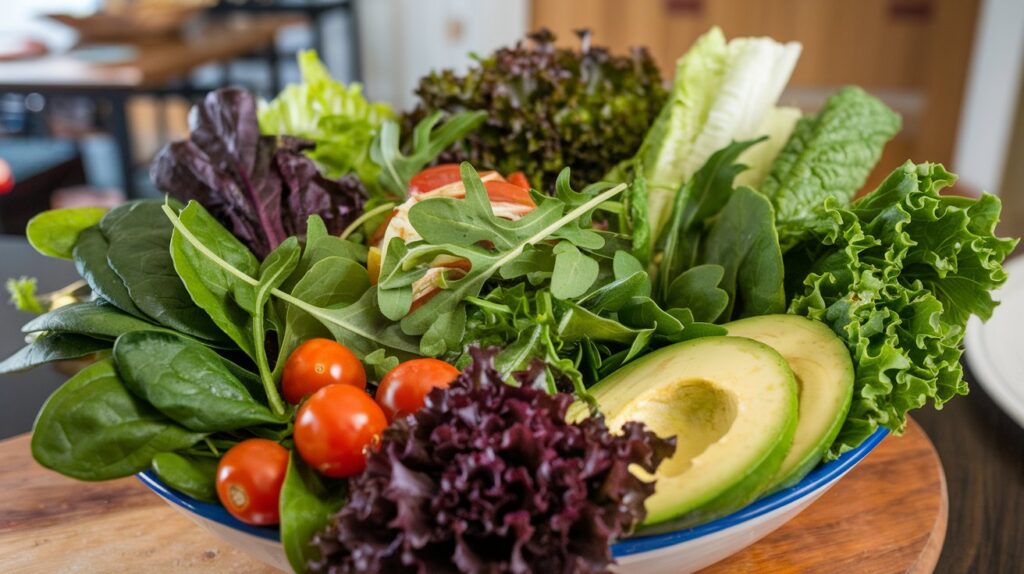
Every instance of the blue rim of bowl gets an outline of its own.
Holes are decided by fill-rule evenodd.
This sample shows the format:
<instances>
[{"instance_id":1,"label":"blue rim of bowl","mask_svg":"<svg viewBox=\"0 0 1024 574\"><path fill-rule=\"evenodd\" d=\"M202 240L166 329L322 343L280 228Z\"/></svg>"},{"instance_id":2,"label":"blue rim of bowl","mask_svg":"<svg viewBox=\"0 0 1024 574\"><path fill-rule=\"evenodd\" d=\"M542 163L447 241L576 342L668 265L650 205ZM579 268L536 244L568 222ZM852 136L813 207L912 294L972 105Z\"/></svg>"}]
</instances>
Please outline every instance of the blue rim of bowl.
<instances>
[{"instance_id":1,"label":"blue rim of bowl","mask_svg":"<svg viewBox=\"0 0 1024 574\"><path fill-rule=\"evenodd\" d=\"M626 539L612 545L613 556L618 558L661 549L727 529L756 518L788 505L814 492L837 479L854 466L876 447L888 433L888 429L880 428L856 448L845 453L837 459L818 466L796 485L756 501L732 514L695 527L661 534ZM245 524L232 516L219 504L201 501L178 492L166 485L151 471L145 471L136 475L142 483L164 499L203 518L266 540L279 542L279 529L275 527L262 527Z\"/></svg>"}]
</instances>

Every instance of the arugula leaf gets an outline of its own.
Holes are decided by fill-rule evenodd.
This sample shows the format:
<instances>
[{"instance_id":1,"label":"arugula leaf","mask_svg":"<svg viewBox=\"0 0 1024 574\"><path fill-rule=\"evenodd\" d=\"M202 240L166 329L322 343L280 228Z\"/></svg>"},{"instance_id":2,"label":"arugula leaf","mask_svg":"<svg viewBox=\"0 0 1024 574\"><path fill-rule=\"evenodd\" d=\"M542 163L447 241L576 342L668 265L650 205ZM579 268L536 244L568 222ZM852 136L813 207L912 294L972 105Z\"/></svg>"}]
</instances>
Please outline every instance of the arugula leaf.
<instances>
[{"instance_id":1,"label":"arugula leaf","mask_svg":"<svg viewBox=\"0 0 1024 574\"><path fill-rule=\"evenodd\" d=\"M205 438L205 433L193 432L175 423L129 392L119 378L110 358L93 364L78 373L53 393L42 407L34 425L31 444L33 457L43 466L80 480L106 480L128 476L147 469L156 453L182 450Z\"/></svg>"},{"instance_id":2,"label":"arugula leaf","mask_svg":"<svg viewBox=\"0 0 1024 574\"><path fill-rule=\"evenodd\" d=\"M785 304L783 259L774 225L774 213L769 199L749 188L741 187L734 192L708 233L704 243L702 262L720 265L725 272L719 286L728 294L728 302L722 314L724 320L783 312Z\"/></svg>"},{"instance_id":3,"label":"arugula leaf","mask_svg":"<svg viewBox=\"0 0 1024 574\"><path fill-rule=\"evenodd\" d=\"M788 311L827 323L848 345L856 367L853 402L846 421L828 455L831 459L857 446L881 425L902 432L908 411L923 406L929 399L937 408L956 395L967 393L959 360L965 324L971 314L988 317L995 305L989 293L1007 279L1000 264L1018 242L994 236L1000 201L988 195L972 199L939 195L939 190L952 184L954 177L938 165L908 163L894 171L875 191L850 207L833 198L824 202L822 219L807 231L807 237L787 254L787 267L807 270L796 289Z\"/></svg>"},{"instance_id":4,"label":"arugula leaf","mask_svg":"<svg viewBox=\"0 0 1024 574\"><path fill-rule=\"evenodd\" d=\"M615 186L587 199L563 196L568 200L579 204L570 209L562 199L544 198L529 215L514 221L497 218L491 211L484 187L475 170L467 163L463 163L461 169L466 192L465 200L429 199L416 204L410 211L410 220L424 241L411 244L401 256L386 256L378 286L381 292L393 289L409 289L407 275L395 274L396 270L407 271L430 264L438 255L445 254L470 262L470 270L460 277L448 280L442 289L421 306L401 319L402 331L409 335L425 335L420 350L424 354L436 354L452 347L452 342L462 342L462 330L465 325L465 299L479 295L486 281L497 274L502 267L515 260L531 247L551 237L559 230L589 216L596 207L625 189L625 185ZM485 238L494 246L490 249L474 245ZM442 225L432 216L446 212L446 224ZM586 275L592 273L592 266L584 263ZM563 258L564 265L575 261ZM574 273L563 272L574 278Z\"/></svg>"},{"instance_id":5,"label":"arugula leaf","mask_svg":"<svg viewBox=\"0 0 1024 574\"><path fill-rule=\"evenodd\" d=\"M81 232L97 224L106 212L106 208L89 207L48 210L35 216L27 224L25 234L30 244L41 254L52 257L71 260L73 249Z\"/></svg>"},{"instance_id":6,"label":"arugula leaf","mask_svg":"<svg viewBox=\"0 0 1024 574\"><path fill-rule=\"evenodd\" d=\"M784 250L792 246L811 225L812 221L823 216L823 201L830 197L844 204L861 188L880 157L884 146L901 128L900 117L879 100L856 87L847 87L830 97L819 115L800 119L790 138L773 163L770 172L763 182L760 191L771 198L776 210L778 232Z\"/></svg>"},{"instance_id":7,"label":"arugula leaf","mask_svg":"<svg viewBox=\"0 0 1024 574\"><path fill-rule=\"evenodd\" d=\"M406 198L409 180L454 143L479 126L486 120L487 113L483 111L457 113L449 117L441 127L434 129L442 117L443 112L438 111L426 117L414 127L412 141L413 153L405 156L400 149L400 130L397 123L389 121L383 123L371 147L370 156L376 164L381 167L380 184L385 191L397 198Z\"/></svg>"}]
</instances>

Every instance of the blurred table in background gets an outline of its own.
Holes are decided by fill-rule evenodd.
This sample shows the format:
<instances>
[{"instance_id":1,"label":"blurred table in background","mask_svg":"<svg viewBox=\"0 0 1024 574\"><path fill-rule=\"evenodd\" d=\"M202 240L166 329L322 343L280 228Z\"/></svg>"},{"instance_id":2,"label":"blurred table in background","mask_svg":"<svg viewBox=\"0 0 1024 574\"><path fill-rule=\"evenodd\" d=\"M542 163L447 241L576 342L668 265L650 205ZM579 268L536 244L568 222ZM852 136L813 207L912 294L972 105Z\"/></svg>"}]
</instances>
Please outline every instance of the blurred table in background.
<instances>
[{"instance_id":1,"label":"blurred table in background","mask_svg":"<svg viewBox=\"0 0 1024 574\"><path fill-rule=\"evenodd\" d=\"M276 79L278 58L274 43L277 34L282 28L306 21L300 14L261 14L217 17L179 34L121 44L81 46L66 53L0 63L0 92L37 93L44 95L82 95L102 100L108 106L109 130L116 140L119 148L119 161L127 198L134 198L132 147L125 105L132 94L173 94L196 95L188 82L189 74L199 66L259 54L266 58Z\"/></svg>"}]
</instances>

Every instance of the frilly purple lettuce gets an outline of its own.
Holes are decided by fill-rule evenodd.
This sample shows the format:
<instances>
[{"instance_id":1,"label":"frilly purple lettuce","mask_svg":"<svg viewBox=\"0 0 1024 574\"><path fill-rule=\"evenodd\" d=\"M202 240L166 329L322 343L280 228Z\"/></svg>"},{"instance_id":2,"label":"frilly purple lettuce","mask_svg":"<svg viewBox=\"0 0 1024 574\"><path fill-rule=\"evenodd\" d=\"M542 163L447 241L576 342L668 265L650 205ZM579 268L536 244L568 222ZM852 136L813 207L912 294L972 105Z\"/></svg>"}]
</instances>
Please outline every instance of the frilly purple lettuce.
<instances>
[{"instance_id":1,"label":"frilly purple lettuce","mask_svg":"<svg viewBox=\"0 0 1024 574\"><path fill-rule=\"evenodd\" d=\"M433 390L421 412L393 423L382 437L380 448L369 456L366 471L349 482L350 500L314 540L323 558L310 566L315 572L431 572L607 572L612 560L609 543L628 533L645 518L644 501L654 492L654 484L637 479L628 469L633 463L651 473L675 451L675 438L661 439L636 421L625 424L620 434L612 434L601 418L589 418L573 424L564 419L572 398L565 393L550 395L544 390L544 372L541 364L514 375L516 387L505 383L492 364L498 349L473 349L473 362L448 390Z\"/></svg>"}]
</instances>

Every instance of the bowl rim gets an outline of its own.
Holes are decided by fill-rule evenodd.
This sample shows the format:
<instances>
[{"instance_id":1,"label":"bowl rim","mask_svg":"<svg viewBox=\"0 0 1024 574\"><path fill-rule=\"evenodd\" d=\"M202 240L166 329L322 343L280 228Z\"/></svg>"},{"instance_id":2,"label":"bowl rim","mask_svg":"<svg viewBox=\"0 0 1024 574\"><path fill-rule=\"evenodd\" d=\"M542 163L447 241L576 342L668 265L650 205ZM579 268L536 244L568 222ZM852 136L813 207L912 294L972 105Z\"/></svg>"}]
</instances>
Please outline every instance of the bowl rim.
<instances>
[{"instance_id":1,"label":"bowl rim","mask_svg":"<svg viewBox=\"0 0 1024 574\"><path fill-rule=\"evenodd\" d=\"M611 545L613 556L617 558L659 550L735 527L793 503L807 496L838 479L872 451L888 434L888 429L880 427L859 445L834 460L818 465L797 484L760 499L733 513L698 526L670 532L624 539ZM220 504L197 500L173 489L161 481L151 469L136 474L139 480L163 499L205 519L257 537L275 542L280 542L279 528L275 527L249 525L235 518Z\"/></svg>"}]
</instances>

